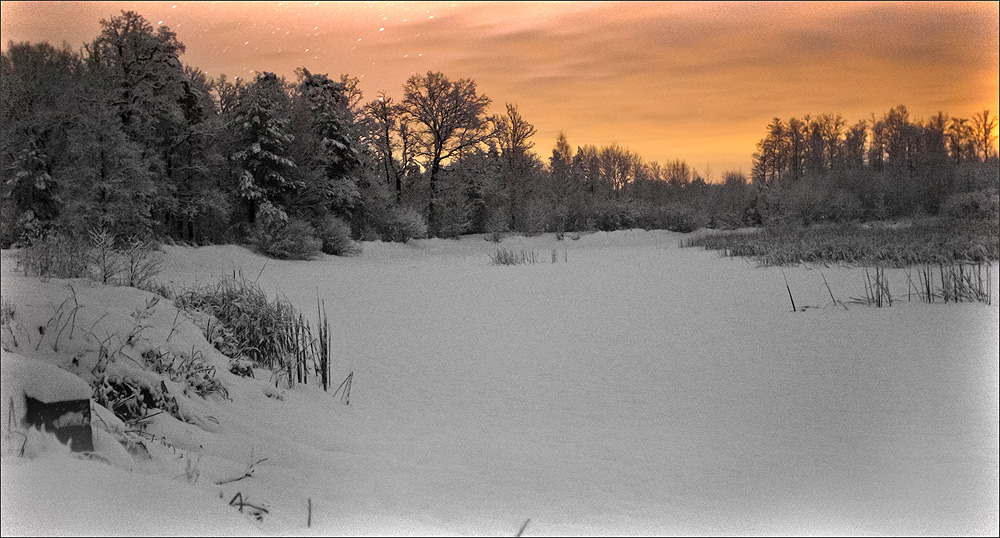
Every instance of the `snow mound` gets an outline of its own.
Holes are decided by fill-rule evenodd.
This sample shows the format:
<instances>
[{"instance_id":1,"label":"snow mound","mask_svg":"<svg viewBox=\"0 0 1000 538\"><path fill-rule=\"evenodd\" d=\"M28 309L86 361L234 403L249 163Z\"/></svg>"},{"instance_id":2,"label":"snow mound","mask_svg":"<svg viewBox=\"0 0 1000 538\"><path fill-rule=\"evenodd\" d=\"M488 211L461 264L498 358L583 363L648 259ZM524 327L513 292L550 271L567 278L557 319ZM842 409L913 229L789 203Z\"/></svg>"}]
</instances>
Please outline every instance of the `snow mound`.
<instances>
[{"instance_id":1,"label":"snow mound","mask_svg":"<svg viewBox=\"0 0 1000 538\"><path fill-rule=\"evenodd\" d=\"M2 405L8 405L9 398L15 398L15 414L19 408L22 418L24 407L24 396L27 395L45 403L68 400L89 399L92 393L91 387L80 377L48 363L28 359L16 353L3 350L0 355L3 367L0 371L0 391L4 396ZM2 415L7 417L10 411L5 408Z\"/></svg>"}]
</instances>

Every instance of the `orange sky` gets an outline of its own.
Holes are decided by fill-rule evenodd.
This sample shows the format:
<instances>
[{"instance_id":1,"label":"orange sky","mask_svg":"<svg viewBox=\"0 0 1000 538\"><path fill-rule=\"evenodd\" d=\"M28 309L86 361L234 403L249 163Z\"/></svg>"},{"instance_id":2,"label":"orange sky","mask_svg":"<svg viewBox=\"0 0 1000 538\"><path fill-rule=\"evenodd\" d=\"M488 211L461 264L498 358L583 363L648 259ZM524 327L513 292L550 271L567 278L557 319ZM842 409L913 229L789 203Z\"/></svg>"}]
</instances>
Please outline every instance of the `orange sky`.
<instances>
[{"instance_id":1,"label":"orange sky","mask_svg":"<svg viewBox=\"0 0 1000 538\"><path fill-rule=\"evenodd\" d=\"M402 83L413 73L437 70L454 79L471 77L493 102L492 111L501 111L505 101L517 104L523 116L537 127L536 151L547 160L559 129L565 130L571 145L619 143L652 162L679 158L716 180L727 170L750 171L751 154L771 118L839 111L850 123L904 103L915 120L940 112L967 117L985 108L998 112L999 74L998 3L718 3L466 2L444 3L384 2L3 2L0 6L0 35L5 49L9 41L49 41L78 47L98 35L99 21L125 9L137 11L154 24L167 24L188 48L181 60L216 75L251 77L254 70L275 72L293 79L296 66L335 77L344 74L360 77L366 100L382 89L399 100Z\"/></svg>"}]
</instances>

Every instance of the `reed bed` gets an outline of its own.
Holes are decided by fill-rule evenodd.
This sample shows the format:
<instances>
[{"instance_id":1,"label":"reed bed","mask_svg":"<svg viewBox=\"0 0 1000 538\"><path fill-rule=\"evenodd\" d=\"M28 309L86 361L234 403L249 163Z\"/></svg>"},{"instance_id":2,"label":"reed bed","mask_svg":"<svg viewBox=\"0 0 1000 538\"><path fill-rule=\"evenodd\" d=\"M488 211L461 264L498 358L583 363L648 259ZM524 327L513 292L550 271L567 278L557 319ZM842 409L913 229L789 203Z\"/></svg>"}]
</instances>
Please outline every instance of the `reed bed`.
<instances>
[{"instance_id":1,"label":"reed bed","mask_svg":"<svg viewBox=\"0 0 1000 538\"><path fill-rule=\"evenodd\" d=\"M258 367L267 368L287 378L290 387L295 383L307 383L310 374L318 376L325 391L330 385L330 329L324 303L317 298L317 310L319 317L319 333L317 339L309 322L286 299L278 298L272 301L260 287L240 272L234 272L233 276L220 279L216 283L193 288L177 295L174 302L179 308L207 313L215 320L214 328L211 319L204 329L209 340L234 359L246 358Z\"/></svg>"},{"instance_id":2,"label":"reed bed","mask_svg":"<svg viewBox=\"0 0 1000 538\"><path fill-rule=\"evenodd\" d=\"M724 256L752 257L764 266L781 266L808 263L900 268L921 265L981 264L1000 259L1000 249L996 224L987 221L933 221L902 226L864 226L856 224L802 227L773 227L747 231L718 232L684 240L683 247L701 246L706 249L722 251Z\"/></svg>"}]
</instances>

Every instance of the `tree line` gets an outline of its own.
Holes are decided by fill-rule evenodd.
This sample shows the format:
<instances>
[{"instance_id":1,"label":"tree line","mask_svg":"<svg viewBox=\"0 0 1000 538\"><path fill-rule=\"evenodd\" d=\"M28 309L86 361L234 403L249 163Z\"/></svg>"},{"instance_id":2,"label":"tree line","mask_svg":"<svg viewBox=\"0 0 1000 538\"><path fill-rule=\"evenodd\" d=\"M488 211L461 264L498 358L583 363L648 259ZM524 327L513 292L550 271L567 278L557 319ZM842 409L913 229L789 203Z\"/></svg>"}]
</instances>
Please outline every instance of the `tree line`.
<instances>
[{"instance_id":1,"label":"tree line","mask_svg":"<svg viewBox=\"0 0 1000 538\"><path fill-rule=\"evenodd\" d=\"M773 121L758 146L750 179L740 172L725 172L720 182L709 181L682 160L654 163L618 145L572 147L562 132L547 159L534 152L536 128L510 102L491 115L492 102L471 79L453 79L434 71L409 77L398 100L383 92L366 101L356 79L343 75L336 79L300 67L293 82L271 73L257 73L252 80L213 78L179 60L185 48L168 26L155 27L133 11L101 21L101 33L78 51L45 43L12 43L2 55L0 87L2 202L0 245L31 242L52 233L73 235L96 229L196 243L223 242L278 243L308 239L327 252L340 253L345 239L403 241L416 237L511 231L523 233L640 227L688 231L701 226L757 225L783 219L880 218L941 211L956 194L996 189L995 117L986 112L969 120L939 116L926 123L911 121L902 106L877 119L848 127L838 114Z\"/></svg>"},{"instance_id":2,"label":"tree line","mask_svg":"<svg viewBox=\"0 0 1000 538\"><path fill-rule=\"evenodd\" d=\"M998 179L997 152L994 147L997 116L986 109L970 118L949 117L941 111L927 121L913 121L904 105L900 105L879 116L873 115L849 125L840 114L824 114L785 121L775 117L768 126L765 137L758 142L753 158L752 180L765 194L754 209L766 214L782 211L774 207L783 205L797 217L807 221L824 219L869 220L948 213L958 216L996 216Z\"/></svg>"}]
</instances>

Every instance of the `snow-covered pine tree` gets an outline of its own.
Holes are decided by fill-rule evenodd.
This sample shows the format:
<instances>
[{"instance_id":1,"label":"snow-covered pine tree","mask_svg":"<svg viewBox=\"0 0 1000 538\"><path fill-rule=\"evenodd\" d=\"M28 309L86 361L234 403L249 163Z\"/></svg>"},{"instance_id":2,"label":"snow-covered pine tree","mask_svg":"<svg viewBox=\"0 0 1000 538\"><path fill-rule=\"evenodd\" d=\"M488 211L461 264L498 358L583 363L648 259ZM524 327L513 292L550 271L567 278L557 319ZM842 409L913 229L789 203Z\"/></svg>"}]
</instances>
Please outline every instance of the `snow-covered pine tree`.
<instances>
[{"instance_id":1,"label":"snow-covered pine tree","mask_svg":"<svg viewBox=\"0 0 1000 538\"><path fill-rule=\"evenodd\" d=\"M284 81L272 73L266 72L257 76L253 83L241 87L235 117L230 127L237 147L230 158L235 167L237 195L247 204L247 218L253 224L261 210L270 213L269 217L283 221L287 220L286 200L303 188L303 183L295 175L297 164L289 157L289 149L294 137L289 128L289 110L290 100L285 88Z\"/></svg>"},{"instance_id":2,"label":"snow-covered pine tree","mask_svg":"<svg viewBox=\"0 0 1000 538\"><path fill-rule=\"evenodd\" d=\"M72 97L80 91L80 59L68 46L56 48L47 43L12 43L6 51L0 52L0 168L3 204L0 240L0 246L6 248L16 241L38 237L48 230L59 214L60 207L56 198L60 182L55 170L64 157L67 142L66 131L80 113L72 104Z\"/></svg>"},{"instance_id":3,"label":"snow-covered pine tree","mask_svg":"<svg viewBox=\"0 0 1000 538\"><path fill-rule=\"evenodd\" d=\"M231 205L225 182L225 159L223 155L225 141L223 120L213 100L212 85L203 72L186 66L185 71L189 81L185 86L185 97L181 102L186 122L182 137L166 150L165 157L169 177L174 187L173 197L174 203L162 216L165 231L177 238L188 241L201 242L207 240L217 241L222 239L220 232L227 227L231 211Z\"/></svg>"},{"instance_id":4,"label":"snow-covered pine tree","mask_svg":"<svg viewBox=\"0 0 1000 538\"><path fill-rule=\"evenodd\" d=\"M297 160L306 183L301 201L309 206L300 208L314 220L323 218L328 211L348 221L360 198L360 193L357 182L357 174L360 163L354 127L354 117L344 83L333 81L323 74L314 74L301 67L296 71L299 79L293 98L293 124L296 135L296 155L300 156Z\"/></svg>"}]
</instances>

